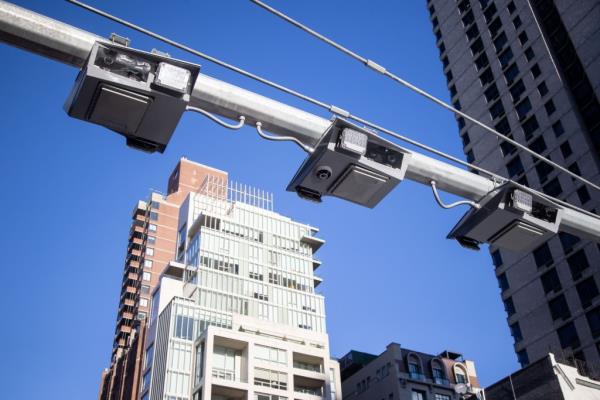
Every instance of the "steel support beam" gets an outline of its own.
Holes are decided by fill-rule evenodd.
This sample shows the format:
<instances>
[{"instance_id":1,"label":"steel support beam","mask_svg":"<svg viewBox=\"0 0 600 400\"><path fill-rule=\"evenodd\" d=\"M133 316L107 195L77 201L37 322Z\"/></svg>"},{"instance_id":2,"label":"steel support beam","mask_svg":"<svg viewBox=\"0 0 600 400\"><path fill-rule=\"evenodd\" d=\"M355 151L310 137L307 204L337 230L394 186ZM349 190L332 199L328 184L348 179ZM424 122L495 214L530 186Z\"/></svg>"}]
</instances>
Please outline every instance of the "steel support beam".
<instances>
[{"instance_id":1,"label":"steel support beam","mask_svg":"<svg viewBox=\"0 0 600 400\"><path fill-rule=\"evenodd\" d=\"M253 125L260 120L264 129L279 135L294 136L311 147L316 143L330 124L329 120L205 75L200 73L193 91L191 105L227 118L236 119L241 115L246 116L246 122ZM0 0L0 41L78 68L82 66L95 42L107 39L7 2ZM478 200L494 188L494 181L444 162L412 151L412 156L406 172L406 178L427 185L434 179L439 189L471 200ZM565 209L560 229L570 233L596 241L600 241L600 219L571 209Z\"/></svg>"}]
</instances>

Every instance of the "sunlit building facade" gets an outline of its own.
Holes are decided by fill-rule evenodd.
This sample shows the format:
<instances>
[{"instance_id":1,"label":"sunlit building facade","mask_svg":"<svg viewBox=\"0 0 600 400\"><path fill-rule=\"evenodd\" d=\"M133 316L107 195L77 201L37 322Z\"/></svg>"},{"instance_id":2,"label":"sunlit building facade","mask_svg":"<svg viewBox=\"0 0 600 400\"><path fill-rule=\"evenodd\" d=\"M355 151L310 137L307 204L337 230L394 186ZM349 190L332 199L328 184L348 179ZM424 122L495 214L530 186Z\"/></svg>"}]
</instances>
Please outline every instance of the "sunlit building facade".
<instances>
[{"instance_id":1,"label":"sunlit building facade","mask_svg":"<svg viewBox=\"0 0 600 400\"><path fill-rule=\"evenodd\" d=\"M330 358L325 323L324 297L314 291L321 281L313 272L321 265L313 253L325 242L316 237L317 229L308 225L296 222L273 211L272 194L227 181L221 178L208 176L201 190L189 194L180 209L177 244L175 260L164 271L158 288L154 291L141 395L143 400L205 400L250 399L254 400L341 399L338 363Z\"/></svg>"}]
</instances>

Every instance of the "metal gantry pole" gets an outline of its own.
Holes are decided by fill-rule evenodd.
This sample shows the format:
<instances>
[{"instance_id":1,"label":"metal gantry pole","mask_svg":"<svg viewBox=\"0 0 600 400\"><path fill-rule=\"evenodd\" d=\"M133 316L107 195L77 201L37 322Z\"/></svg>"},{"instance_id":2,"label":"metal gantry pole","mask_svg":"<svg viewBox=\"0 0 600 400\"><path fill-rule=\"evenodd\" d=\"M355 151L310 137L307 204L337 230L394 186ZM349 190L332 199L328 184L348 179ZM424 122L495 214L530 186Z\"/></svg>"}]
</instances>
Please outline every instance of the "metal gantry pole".
<instances>
[{"instance_id":1,"label":"metal gantry pole","mask_svg":"<svg viewBox=\"0 0 600 400\"><path fill-rule=\"evenodd\" d=\"M191 105L230 119L238 119L240 115L246 116L246 122L252 125L261 122L264 129L281 136L292 136L309 146L314 146L326 130L330 124L329 120L211 77L201 73L196 81L192 94ZM109 41L102 37L7 2L0 0L0 41L78 68L82 67L96 41ZM405 178L429 186L431 181L435 181L440 190L471 200L477 201L495 188L496 184L492 179L481 176L439 160L408 150L411 154ZM600 218L585 214L573 209L565 208L560 229L578 236L597 241L600 237Z\"/></svg>"}]
</instances>

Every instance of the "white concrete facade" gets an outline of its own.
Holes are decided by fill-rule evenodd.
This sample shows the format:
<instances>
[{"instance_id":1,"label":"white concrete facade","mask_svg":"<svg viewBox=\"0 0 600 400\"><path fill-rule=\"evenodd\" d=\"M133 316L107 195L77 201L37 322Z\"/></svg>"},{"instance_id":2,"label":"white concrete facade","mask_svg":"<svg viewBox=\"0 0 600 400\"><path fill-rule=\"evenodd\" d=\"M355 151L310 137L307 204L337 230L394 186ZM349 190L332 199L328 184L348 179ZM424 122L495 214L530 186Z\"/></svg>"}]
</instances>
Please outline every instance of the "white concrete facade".
<instances>
[{"instance_id":1,"label":"white concrete facade","mask_svg":"<svg viewBox=\"0 0 600 400\"><path fill-rule=\"evenodd\" d=\"M328 338L325 327L324 298L313 290L322 280L313 274L320 264L312 255L325 241L314 237L318 229L291 220L272 211L272 196L261 191L210 177L200 191L189 195L180 208L179 227L176 258L164 272L159 286L154 293L141 396L142 400L227 400L231 399L280 400L342 399L338 363L330 358Z\"/></svg>"}]
</instances>

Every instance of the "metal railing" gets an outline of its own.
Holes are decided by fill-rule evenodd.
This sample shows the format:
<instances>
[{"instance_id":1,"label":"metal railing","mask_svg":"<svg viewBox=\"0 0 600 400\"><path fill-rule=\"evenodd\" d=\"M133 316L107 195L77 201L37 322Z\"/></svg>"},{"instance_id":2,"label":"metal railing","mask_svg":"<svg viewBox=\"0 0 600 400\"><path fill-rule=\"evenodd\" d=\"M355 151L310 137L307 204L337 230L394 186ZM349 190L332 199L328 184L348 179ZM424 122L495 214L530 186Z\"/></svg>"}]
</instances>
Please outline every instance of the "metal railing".
<instances>
[{"instance_id":1,"label":"metal railing","mask_svg":"<svg viewBox=\"0 0 600 400\"><path fill-rule=\"evenodd\" d=\"M236 376L235 371L222 369L220 368L214 368L213 366L212 371L212 377L214 378L232 381L236 381Z\"/></svg>"}]
</instances>

